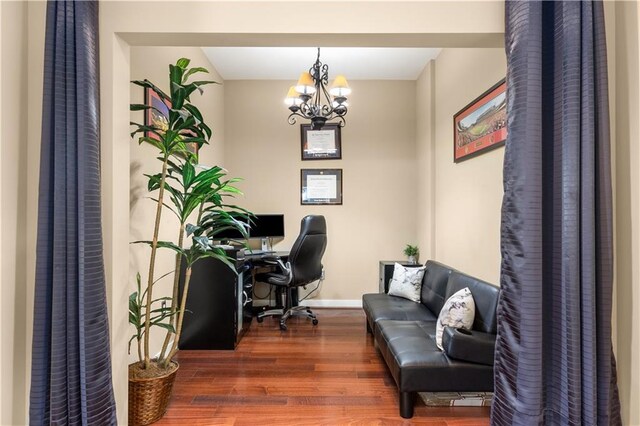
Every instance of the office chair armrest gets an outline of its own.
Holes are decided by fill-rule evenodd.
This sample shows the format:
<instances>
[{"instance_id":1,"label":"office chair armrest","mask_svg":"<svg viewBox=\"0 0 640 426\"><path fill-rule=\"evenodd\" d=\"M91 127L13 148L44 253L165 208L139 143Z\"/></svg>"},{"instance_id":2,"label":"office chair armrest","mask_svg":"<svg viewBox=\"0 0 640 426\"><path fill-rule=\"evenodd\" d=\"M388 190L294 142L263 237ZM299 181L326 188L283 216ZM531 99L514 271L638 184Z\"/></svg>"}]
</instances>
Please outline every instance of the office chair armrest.
<instances>
[{"instance_id":1,"label":"office chair armrest","mask_svg":"<svg viewBox=\"0 0 640 426\"><path fill-rule=\"evenodd\" d=\"M261 259L264 263L278 266L281 270L281 271L287 275L289 281L290 283L292 279L292 275L291 266L288 261L285 265L281 258L276 256L268 256Z\"/></svg>"},{"instance_id":2,"label":"office chair armrest","mask_svg":"<svg viewBox=\"0 0 640 426\"><path fill-rule=\"evenodd\" d=\"M289 264L285 265L281 258L276 256L266 256L261 259L261 261L268 264L275 265L279 266L283 271L289 270L290 269Z\"/></svg>"}]
</instances>

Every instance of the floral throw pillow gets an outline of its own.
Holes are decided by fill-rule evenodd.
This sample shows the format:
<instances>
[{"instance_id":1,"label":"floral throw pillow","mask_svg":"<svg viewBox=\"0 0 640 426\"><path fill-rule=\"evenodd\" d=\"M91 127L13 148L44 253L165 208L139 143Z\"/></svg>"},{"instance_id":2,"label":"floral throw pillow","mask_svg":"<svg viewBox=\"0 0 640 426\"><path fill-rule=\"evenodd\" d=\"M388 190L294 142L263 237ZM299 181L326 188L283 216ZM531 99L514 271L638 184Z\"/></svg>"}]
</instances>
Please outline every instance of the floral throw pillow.
<instances>
[{"instance_id":1,"label":"floral throw pillow","mask_svg":"<svg viewBox=\"0 0 640 426\"><path fill-rule=\"evenodd\" d=\"M400 297L402 297L415 302L420 302L420 298L422 282L426 266L418 267L405 267L395 262L393 276L390 281L388 294Z\"/></svg>"},{"instance_id":2,"label":"floral throw pillow","mask_svg":"<svg viewBox=\"0 0 640 426\"><path fill-rule=\"evenodd\" d=\"M436 328L436 344L439 349L443 351L442 338L444 327L447 326L458 328L462 328L470 330L473 325L475 314L475 303L472 295L468 287L453 294L445 303L438 317Z\"/></svg>"}]
</instances>

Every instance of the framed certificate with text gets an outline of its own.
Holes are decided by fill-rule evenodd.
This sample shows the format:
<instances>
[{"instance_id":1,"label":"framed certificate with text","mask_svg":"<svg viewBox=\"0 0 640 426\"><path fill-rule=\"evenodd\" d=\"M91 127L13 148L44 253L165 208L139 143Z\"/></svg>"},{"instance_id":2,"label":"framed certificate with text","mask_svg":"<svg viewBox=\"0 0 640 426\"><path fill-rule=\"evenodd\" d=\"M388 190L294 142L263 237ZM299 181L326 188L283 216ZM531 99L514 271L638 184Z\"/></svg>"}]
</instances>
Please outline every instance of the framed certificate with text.
<instances>
[{"instance_id":1,"label":"framed certificate with text","mask_svg":"<svg viewBox=\"0 0 640 426\"><path fill-rule=\"evenodd\" d=\"M311 124L301 124L301 142L302 160L340 159L341 159L341 127L337 124L327 123L319 130L312 130Z\"/></svg>"},{"instance_id":2,"label":"framed certificate with text","mask_svg":"<svg viewBox=\"0 0 640 426\"><path fill-rule=\"evenodd\" d=\"M342 205L342 169L301 169L301 205Z\"/></svg>"}]
</instances>

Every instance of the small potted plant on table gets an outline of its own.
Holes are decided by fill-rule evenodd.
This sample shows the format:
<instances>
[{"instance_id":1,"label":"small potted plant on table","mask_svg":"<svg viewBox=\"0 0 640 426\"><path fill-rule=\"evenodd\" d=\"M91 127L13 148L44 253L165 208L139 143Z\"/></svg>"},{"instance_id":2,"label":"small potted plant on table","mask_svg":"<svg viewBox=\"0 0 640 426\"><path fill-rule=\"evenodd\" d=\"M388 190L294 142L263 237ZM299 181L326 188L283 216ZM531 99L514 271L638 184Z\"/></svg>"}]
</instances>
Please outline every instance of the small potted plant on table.
<instances>
[{"instance_id":1,"label":"small potted plant on table","mask_svg":"<svg viewBox=\"0 0 640 426\"><path fill-rule=\"evenodd\" d=\"M412 264L413 265L417 264L419 253L419 249L417 245L415 246L408 244L407 244L404 250L404 253L407 258L408 263Z\"/></svg>"}]
</instances>

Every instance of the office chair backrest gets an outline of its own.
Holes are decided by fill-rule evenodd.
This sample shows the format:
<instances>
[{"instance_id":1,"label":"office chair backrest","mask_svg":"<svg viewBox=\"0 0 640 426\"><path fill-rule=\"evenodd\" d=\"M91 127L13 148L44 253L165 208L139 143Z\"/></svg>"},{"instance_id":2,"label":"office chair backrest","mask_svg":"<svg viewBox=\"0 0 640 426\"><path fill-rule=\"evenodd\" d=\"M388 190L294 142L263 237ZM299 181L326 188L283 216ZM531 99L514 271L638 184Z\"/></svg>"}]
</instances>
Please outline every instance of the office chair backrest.
<instances>
[{"instance_id":1,"label":"office chair backrest","mask_svg":"<svg viewBox=\"0 0 640 426\"><path fill-rule=\"evenodd\" d=\"M292 247L288 260L291 266L292 276L291 286L299 286L307 284L320 279L322 274L322 265L321 261L327 245L326 226L326 222L324 216L318 215L308 215L302 219L300 233Z\"/></svg>"}]
</instances>

